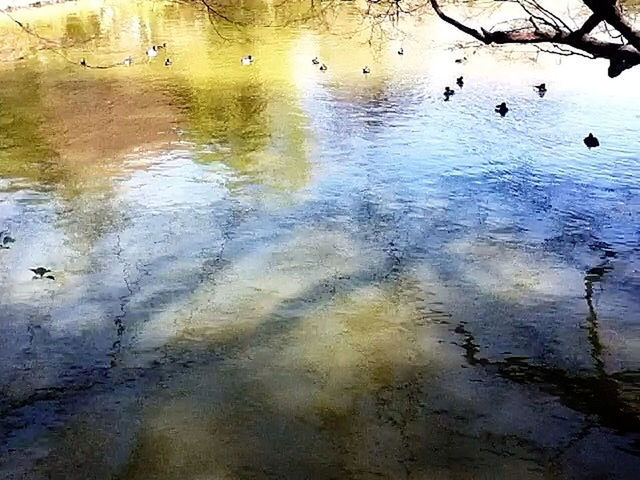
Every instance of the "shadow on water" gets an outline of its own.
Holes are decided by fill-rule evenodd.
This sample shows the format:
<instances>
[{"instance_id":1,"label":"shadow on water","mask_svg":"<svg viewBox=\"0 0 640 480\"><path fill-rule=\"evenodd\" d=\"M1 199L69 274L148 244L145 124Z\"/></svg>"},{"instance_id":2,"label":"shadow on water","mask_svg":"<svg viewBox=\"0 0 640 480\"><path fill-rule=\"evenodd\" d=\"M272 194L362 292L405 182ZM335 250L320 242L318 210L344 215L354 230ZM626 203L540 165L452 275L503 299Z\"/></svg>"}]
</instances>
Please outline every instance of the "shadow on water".
<instances>
[{"instance_id":1,"label":"shadow on water","mask_svg":"<svg viewBox=\"0 0 640 480\"><path fill-rule=\"evenodd\" d=\"M231 215L220 248L210 249L197 268L204 273L178 289L160 284L144 294L130 279L114 324L118 345L113 347L115 363L101 368L81 367L63 381L3 406L3 437L10 439L35 418L46 426L73 417L102 397L132 411L129 420L142 416L142 426L129 425L130 441L137 445L129 459L121 460L121 478L176 478L219 471L234 476L280 476L293 473L308 477L439 474L454 469L462 475L493 470L503 450L514 456L502 475L528 467L533 478L545 471L544 460L557 454L555 447L543 447L537 437L491 427L502 415L487 402L472 408L447 384L460 375L454 359L422 358L414 343L421 327L443 326L442 315L422 308L420 283L411 288L413 270L425 261L423 252L414 250L412 237L400 227L404 212L390 213L370 194L354 205L354 228L380 259L377 263L317 279L291 296L280 299L252 324L211 330L187 323L189 336L179 336L141 356L142 365L127 367L128 350L135 347L135 337L125 338L121 327L135 333L137 325L153 321L153 312L173 311L198 290L200 281L224 280L228 271L267 245L286 245L290 232L243 240L241 218ZM557 398L571 410L598 417L594 424L637 435L639 429L634 405L620 394L635 373L608 375L598 366L595 375L582 375L517 359L494 362L477 358L473 336L462 326L454 332L465 336L466 361L482 372L495 372L512 382L530 385ZM55 478L82 478L109 461L99 457L103 447L119 440L127 448L123 436L108 438L113 427L96 423L95 440L80 446L81 435L74 427L60 433L58 452L39 469ZM598 270L584 278L590 315L586 321L595 364L602 365L595 310L590 302ZM389 298L376 307L363 293L372 288ZM325 322L338 317L341 327L318 337L316 329L327 328ZM144 266L149 272L166 270L161 256ZM321 338L314 355L295 350ZM69 462L83 454L82 468L69 472ZM362 312L353 307L361 296L366 307ZM303 204L298 211L319 210ZM197 314L210 316L208 308Z\"/></svg>"},{"instance_id":2,"label":"shadow on water","mask_svg":"<svg viewBox=\"0 0 640 480\"><path fill-rule=\"evenodd\" d=\"M603 357L604 348L600 340L598 318L593 303L593 285L602 282L604 274L613 269L607 262L599 266L589 269L584 278L585 286L585 295L588 311L584 327L591 349L591 357L593 361L593 372L580 373L529 362L525 357L508 357L501 361L493 361L483 358L476 358L480 348L476 343L473 335L462 325L456 327L455 332L464 336L464 341L461 346L465 351L465 358L470 365L479 366L496 371L500 375L517 383L535 385L543 391L558 397L562 403L573 410L581 412L588 416L598 418L588 422L592 428L601 425L619 431L640 434L640 404L638 400L640 392L640 371L623 371L610 374L606 372ZM640 457L640 438L635 440L633 454Z\"/></svg>"},{"instance_id":3,"label":"shadow on water","mask_svg":"<svg viewBox=\"0 0 640 480\"><path fill-rule=\"evenodd\" d=\"M501 358L481 356L480 336L501 346L493 321L510 336L508 311L562 312L571 309L570 293L541 294L522 308L519 297L497 294L481 282L488 277L466 278L463 264L446 247L465 234L482 237L488 228L497 235L528 231L523 224L491 229L491 195L516 210L548 213L557 197L545 185L547 178L526 167L443 180L444 197L424 199L430 208L420 206L411 179L419 168L434 168L433 178L449 166L430 167L415 157L416 171L391 162L395 138L385 143L385 123L415 116L413 91L405 96L374 90L338 110L326 129L344 167L360 161L351 184L337 182L328 198L308 200L273 213L225 197L216 203L204 189L201 203L173 204L180 193L168 189L183 181L179 174L160 172L169 182L143 177L120 188L140 193L126 198L133 206L111 205L111 195L93 197L95 205L63 219L65 234L81 243L71 291L33 290L28 305L17 296L0 305L3 353L16 352L3 376L0 415L2 458L30 478L120 478L124 479L233 477L360 478L508 478L561 476L569 470L561 457L579 441L593 448L596 465L589 474L622 477L636 466L638 426L638 371L607 372L594 296L611 271L607 262L589 269L584 277L588 315L584 322L585 342L568 340L555 349L579 350L588 343L593 368L575 369L537 355ZM220 160L256 183L296 190L306 185L310 177L306 118L290 98L256 78L254 70L243 70L240 83L189 85L189 75L172 90L163 84L157 88L181 104L200 164ZM597 247L605 208L597 213L560 208L552 220L555 237L541 242L557 263L569 262L576 244ZM524 277L503 256L520 252L493 248L497 240L484 253L462 246L460 255L513 284ZM541 313L517 341L554 343L556 333ZM97 91L93 81L69 82L62 86L83 98ZM139 206L135 203L167 187L170 202ZM70 18L64 31L79 38L93 31L89 25L75 26ZM484 302L498 312L486 323L475 307ZM202 184L199 171L182 187L191 192ZM65 204L74 212L88 198L80 195ZM372 162L363 161L377 143L384 152ZM473 313L457 316L447 308L464 304ZM464 288L441 284L455 276L466 279ZM222 77L237 75L237 53L232 51L233 64ZM127 82L100 86L110 96ZM455 297L449 304L437 296L450 287ZM38 138L35 122L26 121L25 133ZM264 64L274 71L277 55L264 56ZM56 176L38 171L31 180L46 181ZM452 343L462 335L463 360ZM589 470L583 453L577 475ZM191 176L188 163L180 163L177 169ZM25 175L8 170L1 175L12 178ZM182 69L209 69L186 62ZM152 131L171 126L164 118ZM616 449L622 452L613 462L607 455ZM153 97L139 109L148 113ZM85 124L83 117L65 125ZM521 297L532 296L524 285ZM361 143L347 149L356 136Z\"/></svg>"}]
</instances>

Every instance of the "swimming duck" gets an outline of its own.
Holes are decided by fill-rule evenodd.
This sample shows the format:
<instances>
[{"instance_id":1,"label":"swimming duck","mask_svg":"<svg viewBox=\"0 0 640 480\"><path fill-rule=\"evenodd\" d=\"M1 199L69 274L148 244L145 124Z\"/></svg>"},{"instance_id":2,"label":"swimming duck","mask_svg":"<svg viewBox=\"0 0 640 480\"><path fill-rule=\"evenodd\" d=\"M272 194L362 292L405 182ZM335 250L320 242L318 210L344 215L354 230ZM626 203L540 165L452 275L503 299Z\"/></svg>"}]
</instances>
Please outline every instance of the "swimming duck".
<instances>
[{"instance_id":1,"label":"swimming duck","mask_svg":"<svg viewBox=\"0 0 640 480\"><path fill-rule=\"evenodd\" d=\"M88 66L85 58L82 58L80 62L80 65L84 67L87 67Z\"/></svg>"},{"instance_id":2,"label":"swimming duck","mask_svg":"<svg viewBox=\"0 0 640 480\"><path fill-rule=\"evenodd\" d=\"M456 79L456 83L461 89L464 85L464 81L463 76L461 76Z\"/></svg>"},{"instance_id":3,"label":"swimming duck","mask_svg":"<svg viewBox=\"0 0 640 480\"><path fill-rule=\"evenodd\" d=\"M325 71L329 68L326 66L327 65L323 63L320 67L319 66L320 71Z\"/></svg>"},{"instance_id":4,"label":"swimming duck","mask_svg":"<svg viewBox=\"0 0 640 480\"><path fill-rule=\"evenodd\" d=\"M398 50L397 54L398 52L398 55L404 55L404 51L402 47Z\"/></svg>"},{"instance_id":5,"label":"swimming duck","mask_svg":"<svg viewBox=\"0 0 640 480\"><path fill-rule=\"evenodd\" d=\"M370 72L370 68L368 66L364 66L366 67L363 67L362 72L364 74L369 74Z\"/></svg>"},{"instance_id":6,"label":"swimming duck","mask_svg":"<svg viewBox=\"0 0 640 480\"><path fill-rule=\"evenodd\" d=\"M599 140L591 133L590 132L588 136L583 139L584 143L589 149L594 148L600 146Z\"/></svg>"},{"instance_id":7,"label":"swimming duck","mask_svg":"<svg viewBox=\"0 0 640 480\"><path fill-rule=\"evenodd\" d=\"M166 66L170 66L172 64L172 60L170 58L166 58L164 62L165 67Z\"/></svg>"},{"instance_id":8,"label":"swimming duck","mask_svg":"<svg viewBox=\"0 0 640 480\"><path fill-rule=\"evenodd\" d=\"M38 267L36 268L32 268L28 270L32 271L35 274L40 278L43 278L44 275L51 272L51 270L44 267ZM47 278L55 279L51 275L46 277Z\"/></svg>"},{"instance_id":9,"label":"swimming duck","mask_svg":"<svg viewBox=\"0 0 640 480\"><path fill-rule=\"evenodd\" d=\"M241 62L242 65L249 65L253 62L253 58L252 55L248 55L244 57L242 57Z\"/></svg>"},{"instance_id":10,"label":"swimming duck","mask_svg":"<svg viewBox=\"0 0 640 480\"><path fill-rule=\"evenodd\" d=\"M133 57L129 56L123 60L123 64L126 66L131 66L133 62Z\"/></svg>"},{"instance_id":11,"label":"swimming duck","mask_svg":"<svg viewBox=\"0 0 640 480\"><path fill-rule=\"evenodd\" d=\"M320 63L320 62L317 56L312 59L312 64L315 65L319 65Z\"/></svg>"},{"instance_id":12,"label":"swimming duck","mask_svg":"<svg viewBox=\"0 0 640 480\"><path fill-rule=\"evenodd\" d=\"M498 113L502 116L504 117L507 113L509 110L505 102L500 103L502 104L496 105L495 110Z\"/></svg>"},{"instance_id":13,"label":"swimming duck","mask_svg":"<svg viewBox=\"0 0 640 480\"><path fill-rule=\"evenodd\" d=\"M463 63L467 61L467 57L465 55L464 57L456 59L455 62L456 63Z\"/></svg>"},{"instance_id":14,"label":"swimming duck","mask_svg":"<svg viewBox=\"0 0 640 480\"><path fill-rule=\"evenodd\" d=\"M152 57L156 57L158 54L158 50L157 46L153 45L154 46L149 47L146 52L147 57L152 58Z\"/></svg>"},{"instance_id":15,"label":"swimming duck","mask_svg":"<svg viewBox=\"0 0 640 480\"><path fill-rule=\"evenodd\" d=\"M534 85L534 87L539 93L548 91L547 90L546 85L545 83L542 83L538 85Z\"/></svg>"},{"instance_id":16,"label":"swimming duck","mask_svg":"<svg viewBox=\"0 0 640 480\"><path fill-rule=\"evenodd\" d=\"M0 234L0 241L1 239L0 245L0 249L7 249L11 248L8 245L15 242L15 239L14 239L7 234L9 233L5 231L1 231Z\"/></svg>"},{"instance_id":17,"label":"swimming duck","mask_svg":"<svg viewBox=\"0 0 640 480\"><path fill-rule=\"evenodd\" d=\"M445 97L447 97L451 96L455 94L455 91L448 86L446 86L444 92Z\"/></svg>"}]
</instances>

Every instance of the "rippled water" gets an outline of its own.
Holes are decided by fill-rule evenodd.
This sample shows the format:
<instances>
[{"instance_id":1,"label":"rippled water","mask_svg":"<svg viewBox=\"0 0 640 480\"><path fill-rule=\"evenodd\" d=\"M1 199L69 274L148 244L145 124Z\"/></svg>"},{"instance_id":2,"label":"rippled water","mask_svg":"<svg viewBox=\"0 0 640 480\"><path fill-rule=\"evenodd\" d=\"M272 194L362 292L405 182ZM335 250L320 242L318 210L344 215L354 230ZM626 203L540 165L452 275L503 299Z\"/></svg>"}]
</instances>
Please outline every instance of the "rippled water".
<instances>
[{"instance_id":1,"label":"rippled water","mask_svg":"<svg viewBox=\"0 0 640 480\"><path fill-rule=\"evenodd\" d=\"M14 14L46 36L75 44L65 49L39 50L5 18L0 33L13 48L0 52L0 227L16 239L0 256L0 474L9 478L454 478L632 478L640 465L640 168L638 71L609 81L600 62L542 57L535 63L530 53L450 49L449 29L429 17L402 42L392 38L374 48L354 38L309 27L212 27L199 8L156 3L80 2ZM84 56L90 65L110 65L134 54L132 67L84 70L75 63ZM359 24L346 5L332 32L350 32ZM168 42L167 53L149 63L143 58L148 44ZM440 92L462 74L466 85L445 103ZM592 130L603 146L590 152L581 141ZM50 267L55 279L34 279L30 267ZM530 85L547 82L549 93L540 99ZM492 111L503 100L511 110L503 119ZM323 74L310 61L317 54L330 68ZM238 60L250 52L257 60L245 67ZM452 61L464 53L470 60L463 65Z\"/></svg>"}]
</instances>

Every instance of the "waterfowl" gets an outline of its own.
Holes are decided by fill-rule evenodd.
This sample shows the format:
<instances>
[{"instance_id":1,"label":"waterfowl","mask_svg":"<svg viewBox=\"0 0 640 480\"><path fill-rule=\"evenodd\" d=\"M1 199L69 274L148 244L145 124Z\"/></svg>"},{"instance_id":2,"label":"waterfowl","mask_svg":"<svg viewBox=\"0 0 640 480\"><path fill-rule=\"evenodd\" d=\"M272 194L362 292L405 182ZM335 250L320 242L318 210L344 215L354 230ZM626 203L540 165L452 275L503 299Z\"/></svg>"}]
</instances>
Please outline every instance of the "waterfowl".
<instances>
[{"instance_id":1,"label":"waterfowl","mask_svg":"<svg viewBox=\"0 0 640 480\"><path fill-rule=\"evenodd\" d=\"M5 231L1 231L0 234L0 241L1 239L0 245L0 249L9 249L9 244L15 242L15 240L6 233L9 233Z\"/></svg>"},{"instance_id":2,"label":"waterfowl","mask_svg":"<svg viewBox=\"0 0 640 480\"><path fill-rule=\"evenodd\" d=\"M312 59L312 64L315 65L319 65L320 63L320 62L317 56Z\"/></svg>"},{"instance_id":3,"label":"waterfowl","mask_svg":"<svg viewBox=\"0 0 640 480\"><path fill-rule=\"evenodd\" d=\"M154 46L149 47L146 52L147 57L152 58L152 57L156 57L158 54L158 50L157 46L153 45Z\"/></svg>"},{"instance_id":4,"label":"waterfowl","mask_svg":"<svg viewBox=\"0 0 640 480\"><path fill-rule=\"evenodd\" d=\"M84 67L87 67L87 63L85 58L82 58L80 62L80 65Z\"/></svg>"},{"instance_id":5,"label":"waterfowl","mask_svg":"<svg viewBox=\"0 0 640 480\"><path fill-rule=\"evenodd\" d=\"M398 52L398 55L404 55L404 51L402 47L398 50L397 54Z\"/></svg>"},{"instance_id":6,"label":"waterfowl","mask_svg":"<svg viewBox=\"0 0 640 480\"><path fill-rule=\"evenodd\" d=\"M320 67L319 66L320 71L325 71L329 68L326 66L327 65L323 63Z\"/></svg>"},{"instance_id":7,"label":"waterfowl","mask_svg":"<svg viewBox=\"0 0 640 480\"><path fill-rule=\"evenodd\" d=\"M165 67L166 66L170 66L172 64L172 60L170 58L166 58L164 62Z\"/></svg>"},{"instance_id":8,"label":"waterfowl","mask_svg":"<svg viewBox=\"0 0 640 480\"><path fill-rule=\"evenodd\" d=\"M463 63L467 61L467 57L465 55L464 57L456 59L455 62L456 63Z\"/></svg>"},{"instance_id":9,"label":"waterfowl","mask_svg":"<svg viewBox=\"0 0 640 480\"><path fill-rule=\"evenodd\" d=\"M123 60L123 64L126 66L131 66L133 62L133 57L129 56Z\"/></svg>"},{"instance_id":10,"label":"waterfowl","mask_svg":"<svg viewBox=\"0 0 640 480\"><path fill-rule=\"evenodd\" d=\"M502 104L496 105L495 110L498 113L502 116L504 117L507 113L509 110L505 102L500 103Z\"/></svg>"},{"instance_id":11,"label":"waterfowl","mask_svg":"<svg viewBox=\"0 0 640 480\"><path fill-rule=\"evenodd\" d=\"M461 89L464 85L464 81L463 76L461 76L456 79L456 83Z\"/></svg>"},{"instance_id":12,"label":"waterfowl","mask_svg":"<svg viewBox=\"0 0 640 480\"><path fill-rule=\"evenodd\" d=\"M584 138L584 143L589 149L594 148L600 146L599 140L591 133L590 132L588 136Z\"/></svg>"},{"instance_id":13,"label":"waterfowl","mask_svg":"<svg viewBox=\"0 0 640 480\"><path fill-rule=\"evenodd\" d=\"M547 91L546 84L544 83L542 83L538 85L534 85L534 88L540 93L545 92Z\"/></svg>"},{"instance_id":14,"label":"waterfowl","mask_svg":"<svg viewBox=\"0 0 640 480\"><path fill-rule=\"evenodd\" d=\"M368 66L364 66L366 67L363 67L362 72L364 74L369 74L370 72L370 68Z\"/></svg>"},{"instance_id":15,"label":"waterfowl","mask_svg":"<svg viewBox=\"0 0 640 480\"><path fill-rule=\"evenodd\" d=\"M156 45L155 48L156 50L165 49L167 45L167 44L168 43L164 42L160 45Z\"/></svg>"},{"instance_id":16,"label":"waterfowl","mask_svg":"<svg viewBox=\"0 0 640 480\"><path fill-rule=\"evenodd\" d=\"M51 270L44 267L38 267L36 268L30 268L29 270L33 272L33 273L37 275L41 278L47 273L51 272Z\"/></svg>"},{"instance_id":17,"label":"waterfowl","mask_svg":"<svg viewBox=\"0 0 640 480\"><path fill-rule=\"evenodd\" d=\"M248 55L244 57L242 57L241 62L242 65L248 65L252 63L253 62L253 58L252 55Z\"/></svg>"},{"instance_id":18,"label":"waterfowl","mask_svg":"<svg viewBox=\"0 0 640 480\"><path fill-rule=\"evenodd\" d=\"M444 92L445 97L448 97L455 94L455 91L448 86L446 86Z\"/></svg>"}]
</instances>

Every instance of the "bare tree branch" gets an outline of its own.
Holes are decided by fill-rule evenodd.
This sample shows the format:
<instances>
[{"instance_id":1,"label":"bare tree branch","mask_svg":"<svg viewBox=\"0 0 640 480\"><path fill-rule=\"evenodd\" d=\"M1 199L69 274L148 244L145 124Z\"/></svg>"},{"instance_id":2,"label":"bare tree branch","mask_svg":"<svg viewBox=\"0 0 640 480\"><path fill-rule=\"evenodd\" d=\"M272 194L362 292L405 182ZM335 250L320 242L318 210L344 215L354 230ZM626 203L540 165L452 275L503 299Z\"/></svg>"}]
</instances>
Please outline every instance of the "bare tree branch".
<instances>
[{"instance_id":1,"label":"bare tree branch","mask_svg":"<svg viewBox=\"0 0 640 480\"><path fill-rule=\"evenodd\" d=\"M430 4L438 17L461 31L486 44L541 44L548 43L555 46L554 53L566 55L573 50L559 50L558 45L564 45L593 58L604 58L610 61L608 72L609 77L616 77L626 70L640 64L640 33L627 19L615 0L582 0L592 13L580 28L573 29L560 17L534 0L513 0L529 15L528 28L511 28L507 30L490 31L483 28L475 29L443 12L438 0L430 0ZM624 44L601 39L590 34L603 21L614 28L629 44ZM610 34L608 37L616 39L616 35Z\"/></svg>"}]
</instances>

